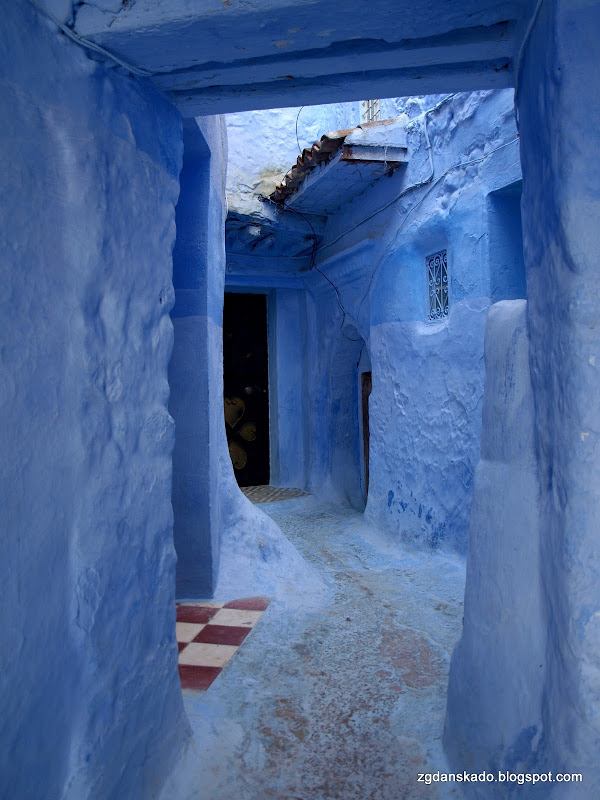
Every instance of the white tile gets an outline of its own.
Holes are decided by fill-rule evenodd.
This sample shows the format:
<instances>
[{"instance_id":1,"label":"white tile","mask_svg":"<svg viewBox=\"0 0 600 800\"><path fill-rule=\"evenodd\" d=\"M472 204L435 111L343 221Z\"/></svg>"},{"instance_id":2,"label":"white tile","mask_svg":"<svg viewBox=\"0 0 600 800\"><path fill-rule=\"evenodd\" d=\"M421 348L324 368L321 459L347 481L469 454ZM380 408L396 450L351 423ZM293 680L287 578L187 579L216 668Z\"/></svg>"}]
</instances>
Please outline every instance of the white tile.
<instances>
[{"instance_id":1,"label":"white tile","mask_svg":"<svg viewBox=\"0 0 600 800\"><path fill-rule=\"evenodd\" d=\"M221 608L211 620L211 624L247 627L253 627L262 615L263 611L250 611L235 609L229 609Z\"/></svg>"},{"instance_id":2,"label":"white tile","mask_svg":"<svg viewBox=\"0 0 600 800\"><path fill-rule=\"evenodd\" d=\"M206 625L202 624L185 622L176 622L176 638L178 642L191 642L195 637Z\"/></svg>"},{"instance_id":3,"label":"white tile","mask_svg":"<svg viewBox=\"0 0 600 800\"><path fill-rule=\"evenodd\" d=\"M223 667L228 661L238 648L236 646L201 643L191 643L179 654L179 663L189 665L200 666Z\"/></svg>"},{"instance_id":4,"label":"white tile","mask_svg":"<svg viewBox=\"0 0 600 800\"><path fill-rule=\"evenodd\" d=\"M199 607L222 608L225 603L224 602L216 603L218 602L201 601L199 602L187 602L182 605L188 606Z\"/></svg>"}]
</instances>

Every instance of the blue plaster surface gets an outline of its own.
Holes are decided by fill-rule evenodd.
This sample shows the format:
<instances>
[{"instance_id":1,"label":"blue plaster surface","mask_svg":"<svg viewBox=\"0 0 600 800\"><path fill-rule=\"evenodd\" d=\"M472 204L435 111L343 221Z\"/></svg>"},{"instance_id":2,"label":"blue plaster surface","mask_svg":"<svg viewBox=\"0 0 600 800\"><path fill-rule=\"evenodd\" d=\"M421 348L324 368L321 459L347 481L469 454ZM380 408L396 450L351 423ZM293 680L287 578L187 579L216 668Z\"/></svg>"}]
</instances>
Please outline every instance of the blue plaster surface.
<instances>
[{"instance_id":1,"label":"blue plaster surface","mask_svg":"<svg viewBox=\"0 0 600 800\"><path fill-rule=\"evenodd\" d=\"M317 236L316 268L310 269L309 253L287 261L285 270L302 278L307 296L305 324L292 309L277 316L282 344L305 333L306 347L301 362L305 385L301 423L295 423L306 439L304 486L323 499L344 500L363 509L365 492L358 363L365 352L372 365L373 383L370 412L370 485L366 516L398 539L422 547L449 547L466 554L473 475L478 458L483 388L483 334L487 309L493 300L525 296L519 209L521 175L512 91L381 100L382 118L395 113L406 126L409 164L389 177L365 183L364 189L327 216L309 214L309 221L290 211L281 213L263 204L262 219L268 219L273 243L258 228L254 240L238 232L230 244L231 282L242 278L256 286L281 273L280 257L286 254L287 242L306 234ZM251 204L261 181L281 176L274 166L296 156L291 128L298 114L284 110L227 116L234 145L230 150L229 208L246 209L248 231L260 221ZM450 314L442 323L428 324L428 293L425 258L440 249L448 250ZM272 437L298 420L297 365L286 369L278 360L277 392L295 385L297 398L291 407L272 396ZM351 119L349 104L300 111L299 138L305 136L309 110L324 130L330 120ZM247 169L248 183L239 181L242 169Z\"/></svg>"},{"instance_id":2,"label":"blue plaster surface","mask_svg":"<svg viewBox=\"0 0 600 800\"><path fill-rule=\"evenodd\" d=\"M278 288L273 291L269 299L268 336L270 372L269 370L271 420L277 421L270 426L271 449L270 466L270 485L304 489L305 484L307 453L309 449L308 433L305 414L307 400L306 357L306 294L303 290Z\"/></svg>"},{"instance_id":3,"label":"blue plaster surface","mask_svg":"<svg viewBox=\"0 0 600 800\"><path fill-rule=\"evenodd\" d=\"M452 659L448 695L445 746L454 767L475 771L544 772L541 702L547 662L546 647L547 620L541 580L539 493L534 435L535 413L529 366L529 339L527 331L526 301L503 301L492 306L487 319L485 339L485 384L481 457L475 475L465 598L464 629ZM505 797L507 790L502 784L471 789L472 797ZM526 795L548 797L548 785Z\"/></svg>"},{"instance_id":4,"label":"blue plaster surface","mask_svg":"<svg viewBox=\"0 0 600 800\"><path fill-rule=\"evenodd\" d=\"M493 278L502 270L501 249L486 247L490 232L484 197L504 186L513 186L520 177L512 92L456 95L430 113L441 100L420 98L395 103L398 110L413 116L408 124L409 162L405 171L379 181L327 221L319 231L321 242L317 255L318 266L339 289L343 315L331 286L316 270L302 276L315 303L312 393L317 398L332 397L316 406L309 487L320 496L340 490L357 505L347 487L360 481L362 444L358 439L357 364L363 340L372 365L373 387L370 403L370 486L365 516L397 539L423 548L449 547L465 554L467 549L473 474L478 459L483 387L483 334ZM425 257L443 248L449 252L450 315L442 322L428 324L428 292L425 268ZM494 218L494 223L508 238L514 231L514 214ZM346 404L342 413L337 412L336 395ZM409 188L425 180L425 187L413 191ZM425 123L432 147L427 148Z\"/></svg>"},{"instance_id":5,"label":"blue plaster surface","mask_svg":"<svg viewBox=\"0 0 600 800\"><path fill-rule=\"evenodd\" d=\"M490 285L489 292L492 302L505 299L526 298L526 276L523 255L523 238L520 205L521 195L521 181L512 186L489 194L487 207L488 223L488 258L495 268L490 274Z\"/></svg>"},{"instance_id":6,"label":"blue plaster surface","mask_svg":"<svg viewBox=\"0 0 600 800\"><path fill-rule=\"evenodd\" d=\"M138 0L119 4L117 0L73 1L74 30L134 64L151 72L157 85L174 102L185 117L257 109L265 109L447 91L503 88L511 85L514 51L528 7L527 0L463 0L456 2L421 0L372 0L366 14L363 0L347 0L342 14L329 0L280 0L235 2L180 0Z\"/></svg>"},{"instance_id":7,"label":"blue plaster surface","mask_svg":"<svg viewBox=\"0 0 600 800\"><path fill-rule=\"evenodd\" d=\"M221 118L207 117L184 125L184 164L181 179L181 195L177 210L178 233L174 253L175 304L172 312L175 334L173 353L168 372L171 388L170 409L175 421L175 447L173 461L173 502L175 522L175 544L178 556L177 597L183 599L210 597L217 590L234 596L259 594L274 590L295 592L299 586L312 586L317 595L321 587L303 560L290 549L278 527L246 499L237 486L227 446L223 414L223 385L222 312L225 283L225 184L226 146ZM278 448L288 446L285 459L275 462L280 470L292 470L297 455L301 469L303 444L285 424L279 433ZM293 361L285 372L285 363L294 355L285 344L298 346L292 331L277 342L285 375L292 374ZM293 407L303 397L287 384L281 391L282 416L292 415ZM294 292L291 297L284 292L282 302L296 309L299 299Z\"/></svg>"},{"instance_id":8,"label":"blue plaster surface","mask_svg":"<svg viewBox=\"0 0 600 800\"><path fill-rule=\"evenodd\" d=\"M556 787L553 796L563 800L596 796L600 791L600 572L598 554L598 525L600 518L600 397L598 368L600 288L596 257L600 246L600 165L594 156L600 115L597 66L600 55L597 38L591 34L600 26L600 6L591 2L568 3L560 0L543 4L523 59L518 106L523 146L523 222L533 394L536 409L535 442L539 463L541 526L541 575L548 622L548 646L542 705L543 732L546 759L556 769L583 772L585 785Z\"/></svg>"},{"instance_id":9,"label":"blue plaster surface","mask_svg":"<svg viewBox=\"0 0 600 800\"><path fill-rule=\"evenodd\" d=\"M0 355L1 478L0 527L4 535L0 572L4 592L0 680L3 714L0 737L0 795L9 798L153 798L188 734L177 676L177 650L173 634L175 556L172 539L171 482L172 421L167 411L167 365L172 345L172 327L168 314L173 302L171 263L181 152L181 119L175 110L149 86L107 70L59 33L26 2L3 6L0 95L2 109L1 160L2 317Z\"/></svg>"},{"instance_id":10,"label":"blue plaster surface","mask_svg":"<svg viewBox=\"0 0 600 800\"><path fill-rule=\"evenodd\" d=\"M495 305L490 315L490 374L486 379L482 460L477 470L465 604L465 630L451 667L445 747L454 765L473 758L481 763L486 759L525 771L581 773L583 783L548 783L537 791L527 786L519 795L567 800L595 798L600 790L600 716L599 643L600 583L598 579L599 462L598 319L599 298L596 254L600 245L598 217L600 171L593 153L600 114L597 80L598 42L590 33L600 24L598 3L549 1L540 6L522 57L518 94L523 172L522 214L527 291L527 317L520 306ZM526 365L525 340L529 337L529 361ZM490 797L472 787L472 796ZM494 796L510 797L508 787Z\"/></svg>"},{"instance_id":11,"label":"blue plaster surface","mask_svg":"<svg viewBox=\"0 0 600 800\"><path fill-rule=\"evenodd\" d=\"M316 496L336 502L345 501L361 511L364 507L360 467L362 443L359 439L359 417L357 368L364 342L356 333L348 338L340 335L340 320L331 310L330 286L322 286L308 295L308 345L307 358L309 366L308 406L307 404L310 448L310 459L308 463L307 486Z\"/></svg>"},{"instance_id":12,"label":"blue plaster surface","mask_svg":"<svg viewBox=\"0 0 600 800\"><path fill-rule=\"evenodd\" d=\"M171 609L173 570L169 503L172 426L167 413L166 365L173 335L166 314L171 304L170 253L181 151L178 116L148 86L97 66L22 3L5 11L2 59L5 258L2 397L11 414L3 434L3 525L11 534L3 570L11 607L2 650L20 655L1 673L6 704L1 774L9 797L151 797L186 729L180 723ZM534 714L537 688L518 649L524 695L507 697L501 720L508 737L496 758L510 766L537 749L539 765L584 772L585 786L559 786L556 800L597 797L600 786L599 580L597 552L600 415L598 407L598 184L598 3L543 0L519 73L525 258L541 535L540 567L547 640L540 715ZM501 191L520 180L516 144L503 148L514 132L506 95L458 97L428 117L436 180L397 204L398 192L428 178L430 168L422 115L411 105L410 165L316 227L323 240L317 263L339 284L345 316L325 280L312 273L306 282L311 386L308 396L316 399L314 458L306 451L315 489L327 496L358 496L360 445L342 440L345 423L356 424L357 350L342 334L364 341L377 373L374 328L400 343L416 331L410 350L420 370L433 334L420 331L426 306L415 276L425 255L440 246L451 245L451 317L437 335L464 314L464 337L469 346L481 327L482 304L521 292L525 282L493 280L493 264L505 276L502 239L483 230L505 212L513 243L517 226L514 197L504 205ZM215 247L214 271L205 288L206 301L182 288L174 317L186 321L203 308L206 322L204 373L210 423L203 457L216 468L215 484L202 484L222 519L207 533L215 560L217 530L234 569L223 572L226 590L289 583L290 554L276 525L247 503L235 485L222 426L220 310L225 256ZM78 6L78 27L136 62L169 69L197 62L201 30L212 42L207 58L221 58L224 40L234 61L247 38L256 46L247 56L281 52L275 34L288 23L298 3L255 38L256 13L237 27L226 3L219 3L216 27L189 17L189 3L145 0L121 9L104 1ZM212 111L263 103L308 101L376 96L381 86L415 85L414 71L338 81L287 77L267 92L247 63L247 88L207 94L201 102ZM471 16L484 27L534 4L462 3L396 5L393 19L407 37L451 33ZM366 516L390 509L398 499L384 462L402 441L402 374L393 384L374 387L392 414L373 420L383 445L373 449L376 476ZM465 618L469 620L455 678L456 698L471 656L481 658L476 594L495 573L501 542L488 553L479 539L472 553L485 572L469 589ZM416 60L419 79L432 91L489 85L471 57L444 72ZM475 516L490 512L500 533L502 512L490 497L498 482L511 488L511 470L482 463ZM454 446L440 475L468 499L455 453L475 452L475 418L461 429L450 426ZM302 3L303 41L344 59L363 47L348 40L333 50L312 4ZM462 721L467 749L489 734L489 719L498 713L499 699L485 686L485 701ZM445 508L418 503L412 528L385 527L397 539L426 543L420 524ZM425 382L406 405L408 437L432 410ZM502 664L521 628L507 624L497 651ZM330 408L320 395L333 359L338 380ZM367 14L362 36L380 36L386 14ZM434 420L436 470L447 421L441 411ZM356 31L357 16L347 13L340 22L342 40ZM511 82L511 64L493 67L500 86ZM420 462L416 481L426 497L428 463ZM468 349L459 356L472 378L478 371ZM291 576L307 579L306 563L297 560ZM54 12L68 18L68 4L48 0ZM457 526L450 546L464 547L464 530ZM329 2L326 13L338 25L339 11ZM494 611L493 602L481 604L482 617ZM222 218L222 196L210 207ZM20 619L39 634L24 636ZM327 463L334 481L321 482ZM442 385L442 405L454 395ZM502 576L501 594L514 578Z\"/></svg>"},{"instance_id":13,"label":"blue plaster surface","mask_svg":"<svg viewBox=\"0 0 600 800\"><path fill-rule=\"evenodd\" d=\"M373 389L370 402L371 424L371 448L368 516L402 540L423 547L449 546L466 553L474 465L477 461L481 420L482 381L481 348L488 306L485 298L453 304L448 320L440 323L383 323L371 329L370 350L373 366Z\"/></svg>"}]
</instances>

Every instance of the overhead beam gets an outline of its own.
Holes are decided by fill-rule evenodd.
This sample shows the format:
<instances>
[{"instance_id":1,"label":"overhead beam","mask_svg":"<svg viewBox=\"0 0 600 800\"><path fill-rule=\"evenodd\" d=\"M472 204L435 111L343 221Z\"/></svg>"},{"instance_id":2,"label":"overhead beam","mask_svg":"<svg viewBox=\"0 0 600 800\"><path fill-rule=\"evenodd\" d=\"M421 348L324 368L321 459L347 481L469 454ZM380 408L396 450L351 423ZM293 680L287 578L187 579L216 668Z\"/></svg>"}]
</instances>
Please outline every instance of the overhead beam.
<instances>
[{"instance_id":1,"label":"overhead beam","mask_svg":"<svg viewBox=\"0 0 600 800\"><path fill-rule=\"evenodd\" d=\"M352 101L373 97L391 97L449 92L507 88L513 85L512 60L505 58L497 60L465 64L438 65L427 67L338 74L315 79L302 78L229 86L215 86L185 91L166 92L184 117L263 109Z\"/></svg>"},{"instance_id":2,"label":"overhead beam","mask_svg":"<svg viewBox=\"0 0 600 800\"><path fill-rule=\"evenodd\" d=\"M249 59L238 59L230 63L218 62L206 63L194 68L176 70L163 74L155 74L155 83L165 91L181 91L219 86L232 86L250 83L262 83L275 80L292 80L296 78L319 78L351 71L356 72L470 63L512 58L514 48L514 24L507 21L488 27L470 28L432 37L391 43L381 40L354 40L346 42L337 42L326 47Z\"/></svg>"}]
</instances>

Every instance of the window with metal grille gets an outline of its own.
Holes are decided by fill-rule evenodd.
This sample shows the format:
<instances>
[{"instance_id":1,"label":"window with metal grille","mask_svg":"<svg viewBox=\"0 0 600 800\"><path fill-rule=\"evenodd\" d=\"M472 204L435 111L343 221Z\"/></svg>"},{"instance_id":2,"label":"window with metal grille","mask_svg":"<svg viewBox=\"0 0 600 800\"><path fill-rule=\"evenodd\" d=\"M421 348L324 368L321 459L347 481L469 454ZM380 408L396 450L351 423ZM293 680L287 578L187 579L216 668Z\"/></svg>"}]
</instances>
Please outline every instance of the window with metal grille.
<instances>
[{"instance_id":1,"label":"window with metal grille","mask_svg":"<svg viewBox=\"0 0 600 800\"><path fill-rule=\"evenodd\" d=\"M447 263L447 250L442 250L426 258L429 301L429 321L433 321L441 319L448 315L448 286Z\"/></svg>"},{"instance_id":2,"label":"window with metal grille","mask_svg":"<svg viewBox=\"0 0 600 800\"><path fill-rule=\"evenodd\" d=\"M369 100L361 101L361 123L379 121L381 113L380 108L380 102L378 98L373 100Z\"/></svg>"}]
</instances>

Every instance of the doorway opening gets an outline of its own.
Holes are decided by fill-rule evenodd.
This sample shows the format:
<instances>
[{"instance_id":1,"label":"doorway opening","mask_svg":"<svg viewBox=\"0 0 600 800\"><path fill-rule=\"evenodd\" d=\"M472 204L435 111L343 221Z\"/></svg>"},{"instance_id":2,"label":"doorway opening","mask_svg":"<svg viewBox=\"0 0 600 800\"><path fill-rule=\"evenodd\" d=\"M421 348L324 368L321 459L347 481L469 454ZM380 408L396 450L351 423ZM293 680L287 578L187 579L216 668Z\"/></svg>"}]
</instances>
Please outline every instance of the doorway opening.
<instances>
[{"instance_id":1,"label":"doorway opening","mask_svg":"<svg viewBox=\"0 0 600 800\"><path fill-rule=\"evenodd\" d=\"M238 485L242 487L269 485L270 471L267 318L267 298L265 294L246 294L226 292L224 296L223 335L224 414L228 447Z\"/></svg>"}]
</instances>

